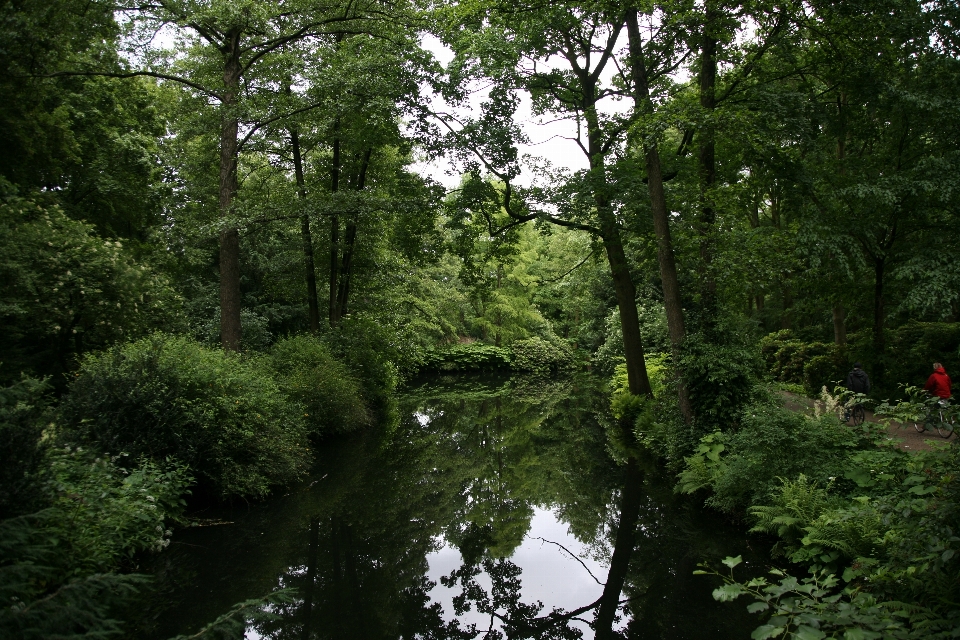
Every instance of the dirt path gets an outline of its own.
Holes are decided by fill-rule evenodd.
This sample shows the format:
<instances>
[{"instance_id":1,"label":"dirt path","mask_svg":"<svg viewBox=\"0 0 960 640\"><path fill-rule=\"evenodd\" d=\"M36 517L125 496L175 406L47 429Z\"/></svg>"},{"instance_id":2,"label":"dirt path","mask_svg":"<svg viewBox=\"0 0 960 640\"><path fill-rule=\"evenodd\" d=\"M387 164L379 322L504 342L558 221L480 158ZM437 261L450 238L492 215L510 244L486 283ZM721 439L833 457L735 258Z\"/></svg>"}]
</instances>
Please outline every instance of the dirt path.
<instances>
[{"instance_id":1,"label":"dirt path","mask_svg":"<svg viewBox=\"0 0 960 640\"><path fill-rule=\"evenodd\" d=\"M944 441L936 432L919 433L911 424L903 426L893 421L887 428L887 432L890 438L896 441L901 448L909 451L930 450L945 443L951 443L957 440L957 434ZM793 411L801 411L812 415L815 400L786 391L780 391L784 401L784 407ZM872 411L865 410L865 421L880 424L880 419L875 417Z\"/></svg>"}]
</instances>

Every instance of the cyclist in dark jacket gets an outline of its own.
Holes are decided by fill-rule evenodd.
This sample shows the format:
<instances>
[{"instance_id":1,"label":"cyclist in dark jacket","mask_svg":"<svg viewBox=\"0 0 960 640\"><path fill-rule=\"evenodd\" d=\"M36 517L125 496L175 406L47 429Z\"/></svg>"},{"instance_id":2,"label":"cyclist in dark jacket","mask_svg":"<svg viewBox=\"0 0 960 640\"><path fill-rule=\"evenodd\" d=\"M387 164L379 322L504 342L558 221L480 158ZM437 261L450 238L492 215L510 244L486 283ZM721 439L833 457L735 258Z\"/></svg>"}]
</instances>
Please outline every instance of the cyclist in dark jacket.
<instances>
[{"instance_id":1,"label":"cyclist in dark jacket","mask_svg":"<svg viewBox=\"0 0 960 640\"><path fill-rule=\"evenodd\" d=\"M851 391L864 394L869 393L871 387L868 375L861 369L861 363L858 362L853 365L853 369L848 375L846 381L846 388Z\"/></svg>"}]
</instances>

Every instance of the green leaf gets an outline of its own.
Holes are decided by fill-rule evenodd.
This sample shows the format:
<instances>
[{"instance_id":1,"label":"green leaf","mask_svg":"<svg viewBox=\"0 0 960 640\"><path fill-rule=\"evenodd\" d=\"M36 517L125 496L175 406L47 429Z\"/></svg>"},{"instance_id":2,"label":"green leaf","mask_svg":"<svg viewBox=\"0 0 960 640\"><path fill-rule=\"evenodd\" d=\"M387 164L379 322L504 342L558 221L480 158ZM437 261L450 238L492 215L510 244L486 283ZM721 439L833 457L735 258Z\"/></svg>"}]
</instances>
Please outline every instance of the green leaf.
<instances>
[{"instance_id":1,"label":"green leaf","mask_svg":"<svg viewBox=\"0 0 960 640\"><path fill-rule=\"evenodd\" d=\"M818 629L805 625L801 625L795 633L794 637L798 640L821 640L826 637L826 634Z\"/></svg>"},{"instance_id":2,"label":"green leaf","mask_svg":"<svg viewBox=\"0 0 960 640\"><path fill-rule=\"evenodd\" d=\"M765 602L760 601L751 604L747 607L748 613L755 613L769 609L769 605Z\"/></svg>"},{"instance_id":3,"label":"green leaf","mask_svg":"<svg viewBox=\"0 0 960 640\"><path fill-rule=\"evenodd\" d=\"M732 569L733 568L742 563L742 556L739 555L735 557L727 557L721 561L722 563Z\"/></svg>"},{"instance_id":4,"label":"green leaf","mask_svg":"<svg viewBox=\"0 0 960 640\"><path fill-rule=\"evenodd\" d=\"M712 594L714 599L717 601L722 602L732 601L745 593L744 588L739 584L736 583L724 585L714 590Z\"/></svg>"},{"instance_id":5,"label":"green leaf","mask_svg":"<svg viewBox=\"0 0 960 640\"><path fill-rule=\"evenodd\" d=\"M763 625L754 630L751 634L751 640L763 640L780 636L785 630L783 627L776 626L767 624L768 625Z\"/></svg>"},{"instance_id":6,"label":"green leaf","mask_svg":"<svg viewBox=\"0 0 960 640\"><path fill-rule=\"evenodd\" d=\"M872 640L883 637L881 633L880 633L859 628L845 630L844 636L844 640Z\"/></svg>"},{"instance_id":7,"label":"green leaf","mask_svg":"<svg viewBox=\"0 0 960 640\"><path fill-rule=\"evenodd\" d=\"M941 557L941 561L945 562L949 560L955 555L955 551L951 549L949 549L944 551Z\"/></svg>"}]
</instances>

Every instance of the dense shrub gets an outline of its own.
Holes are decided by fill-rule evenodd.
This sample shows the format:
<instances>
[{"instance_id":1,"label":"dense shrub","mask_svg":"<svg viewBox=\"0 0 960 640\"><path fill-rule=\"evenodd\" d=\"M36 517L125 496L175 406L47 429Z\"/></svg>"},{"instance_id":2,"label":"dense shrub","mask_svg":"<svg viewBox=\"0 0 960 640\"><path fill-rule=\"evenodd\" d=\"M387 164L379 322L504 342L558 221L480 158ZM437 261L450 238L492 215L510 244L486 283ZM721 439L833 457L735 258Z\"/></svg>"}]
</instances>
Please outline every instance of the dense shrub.
<instances>
[{"instance_id":1,"label":"dense shrub","mask_svg":"<svg viewBox=\"0 0 960 640\"><path fill-rule=\"evenodd\" d=\"M732 434L716 433L705 436L695 454L687 458L680 479L682 491L691 492L708 487L712 493L707 499L708 504L729 512L745 510L749 505L761 503L779 490L781 478L796 478L802 473L815 482L827 483L831 477L842 479L850 453L865 444L859 432L842 427L834 414L814 418L765 403L758 403L745 410L738 431Z\"/></svg>"},{"instance_id":2,"label":"dense shrub","mask_svg":"<svg viewBox=\"0 0 960 640\"><path fill-rule=\"evenodd\" d=\"M5 365L0 374L8 382L14 381L21 370L41 375L63 374L74 355L112 344L118 340L137 337L157 328L176 329L183 325L182 302L167 280L143 264L138 264L120 241L106 240L97 236L92 226L69 218L58 206L16 197L0 198L0 319L4 327L4 339L0 345L0 359Z\"/></svg>"},{"instance_id":3,"label":"dense shrub","mask_svg":"<svg viewBox=\"0 0 960 640\"><path fill-rule=\"evenodd\" d=\"M770 334L760 341L762 357L770 374L778 381L803 384L805 393L815 397L824 385L831 389L838 381L844 381L854 361L860 361L881 393L889 393L902 384L922 384L930 374L932 362L938 361L945 365L948 372L960 369L960 323L911 322L885 331L886 349L884 355L878 355L873 344L873 335L869 332L851 333L845 346L816 342L805 342L795 339L791 331L785 330ZM884 366L883 380L874 375L882 362Z\"/></svg>"},{"instance_id":4,"label":"dense shrub","mask_svg":"<svg viewBox=\"0 0 960 640\"><path fill-rule=\"evenodd\" d=\"M184 467L141 460L126 471L107 458L81 449L55 448L47 452L43 470L35 480L43 495L44 509L36 513L0 521L0 598L5 604L0 610L0 636L7 638L102 637L119 632L120 624L115 618L118 607L128 602L145 580L144 576L115 574L135 553L163 549L169 542L169 520L181 513L183 492L191 480Z\"/></svg>"},{"instance_id":5,"label":"dense shrub","mask_svg":"<svg viewBox=\"0 0 960 640\"><path fill-rule=\"evenodd\" d=\"M171 455L187 464L204 490L223 496L265 496L273 485L288 484L304 472L309 461L303 412L280 391L267 366L256 360L206 348L189 339L159 334L85 358L62 406L63 422L81 442L94 443L112 453L127 453L159 460Z\"/></svg>"},{"instance_id":6,"label":"dense shrub","mask_svg":"<svg viewBox=\"0 0 960 640\"><path fill-rule=\"evenodd\" d=\"M539 337L533 337L514 341L510 346L510 360L513 368L517 370L545 374L571 368L574 364L574 358L572 350L564 343L560 341L549 342Z\"/></svg>"},{"instance_id":7,"label":"dense shrub","mask_svg":"<svg viewBox=\"0 0 960 640\"><path fill-rule=\"evenodd\" d=\"M282 390L294 401L300 403L304 410L307 427L312 437L320 437L328 434L348 432L371 423L371 414L364 401L360 382L350 372L347 367L335 359L321 340L307 336L298 336L279 341L270 352L270 362Z\"/></svg>"},{"instance_id":8,"label":"dense shrub","mask_svg":"<svg viewBox=\"0 0 960 640\"><path fill-rule=\"evenodd\" d=\"M715 429L728 430L735 426L744 408L755 396L762 368L758 353L741 335L732 332L720 340L708 340L701 333L688 336L684 343L678 366L687 387L698 430L702 433Z\"/></svg>"},{"instance_id":9,"label":"dense shrub","mask_svg":"<svg viewBox=\"0 0 960 640\"><path fill-rule=\"evenodd\" d=\"M52 420L53 412L49 405L48 393L50 389L45 382L26 377L8 387L0 388L0 520L36 509L39 498L39 484L36 476L43 459L44 446L40 443L44 426Z\"/></svg>"},{"instance_id":10,"label":"dense shrub","mask_svg":"<svg viewBox=\"0 0 960 640\"><path fill-rule=\"evenodd\" d=\"M449 346L436 349L428 353L422 366L422 371L466 371L498 369L504 369L510 366L510 351L507 349L477 342Z\"/></svg>"},{"instance_id":11,"label":"dense shrub","mask_svg":"<svg viewBox=\"0 0 960 640\"><path fill-rule=\"evenodd\" d=\"M333 356L345 365L350 373L361 382L364 401L375 416L382 417L392 411L394 400L393 393L400 379L401 371L407 372L406 363L408 359L397 333L392 328L381 325L367 314L357 313L343 318L338 326L327 331L321 338Z\"/></svg>"},{"instance_id":12,"label":"dense shrub","mask_svg":"<svg viewBox=\"0 0 960 640\"><path fill-rule=\"evenodd\" d=\"M715 598L729 600L745 594L757 600L749 609L769 616L754 637L935 638L956 637L960 616L955 604L960 598L960 537L960 480L956 472L959 460L957 448L928 452L908 452L881 442L879 447L850 452L836 477L817 480L795 472L784 474L779 487L749 509L756 524L754 530L779 536L778 552L801 567L777 573L780 582L771 584L762 579L741 583L732 575L722 576L727 584L714 592ZM800 580L789 575L809 573L814 577ZM739 559L729 558L723 562L733 569Z\"/></svg>"},{"instance_id":13,"label":"dense shrub","mask_svg":"<svg viewBox=\"0 0 960 640\"><path fill-rule=\"evenodd\" d=\"M837 385L843 386L852 366L845 348L835 348L827 355L818 355L810 359L803 368L803 386L804 392L807 396L814 397L820 393L824 386L831 390Z\"/></svg>"}]
</instances>

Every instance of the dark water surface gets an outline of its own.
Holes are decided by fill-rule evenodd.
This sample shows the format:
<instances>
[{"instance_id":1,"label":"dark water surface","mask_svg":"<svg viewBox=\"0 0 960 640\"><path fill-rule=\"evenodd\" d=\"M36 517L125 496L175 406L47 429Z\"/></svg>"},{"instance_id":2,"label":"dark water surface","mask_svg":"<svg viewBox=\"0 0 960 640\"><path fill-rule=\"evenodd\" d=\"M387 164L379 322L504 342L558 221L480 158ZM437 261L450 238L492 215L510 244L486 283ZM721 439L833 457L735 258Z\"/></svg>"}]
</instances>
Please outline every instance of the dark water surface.
<instances>
[{"instance_id":1,"label":"dark water surface","mask_svg":"<svg viewBox=\"0 0 960 640\"><path fill-rule=\"evenodd\" d=\"M326 446L311 481L267 502L196 514L207 526L178 530L169 549L155 558L156 594L144 610L139 636L159 638L194 633L236 604L290 586L297 590L288 602L266 606L277 619L248 623L246 637L348 639L443 638L589 638L608 575L623 575L623 592L606 596L606 611L617 613L612 628L628 638L748 638L758 621L745 612L747 601L717 604L709 594L718 585L713 577L692 575L698 563L743 554L747 571L761 572L764 558L751 550L745 531L673 492L674 481L648 462L625 464L608 436L617 428L606 412L607 400L590 379L556 382L458 380L433 381L402 393L394 423Z\"/></svg>"}]
</instances>

